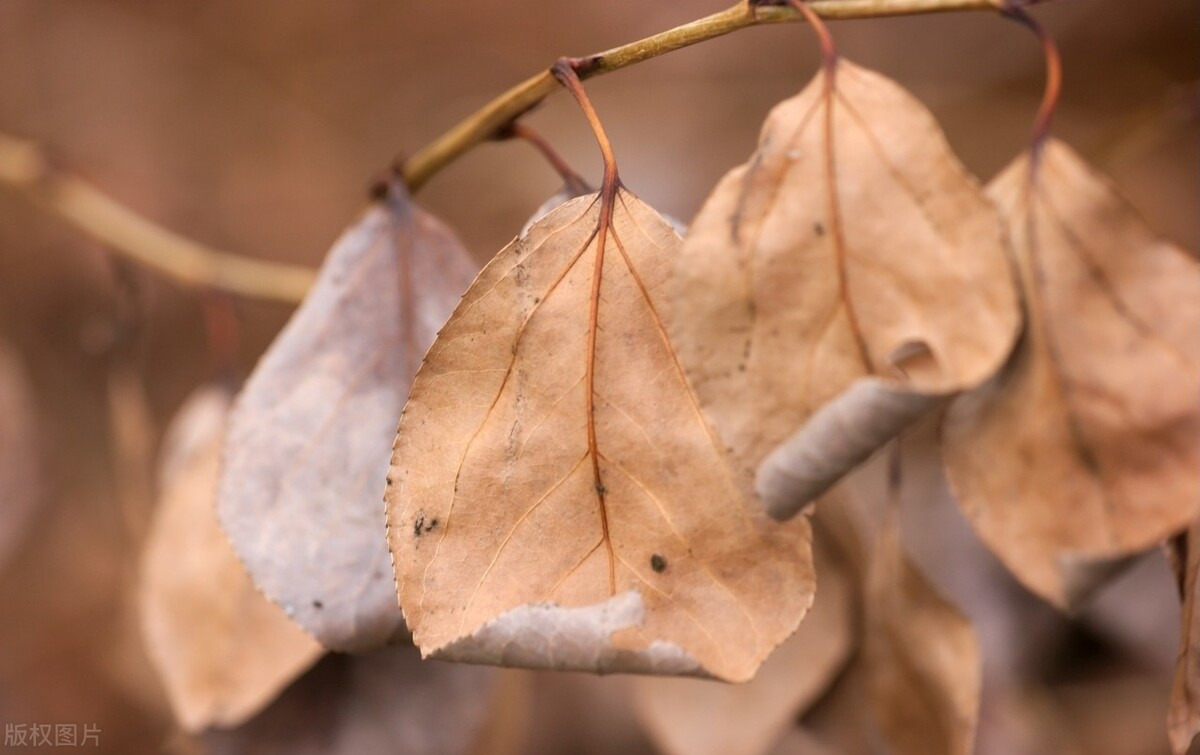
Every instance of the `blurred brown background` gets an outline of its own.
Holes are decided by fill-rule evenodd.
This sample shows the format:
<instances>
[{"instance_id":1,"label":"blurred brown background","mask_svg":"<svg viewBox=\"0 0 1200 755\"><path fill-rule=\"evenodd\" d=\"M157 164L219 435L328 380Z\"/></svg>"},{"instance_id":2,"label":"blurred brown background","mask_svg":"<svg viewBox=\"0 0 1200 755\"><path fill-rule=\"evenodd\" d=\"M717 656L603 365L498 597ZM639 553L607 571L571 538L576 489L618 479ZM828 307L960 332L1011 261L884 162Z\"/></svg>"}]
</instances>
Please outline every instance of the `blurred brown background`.
<instances>
[{"instance_id":1,"label":"blurred brown background","mask_svg":"<svg viewBox=\"0 0 1200 755\"><path fill-rule=\"evenodd\" d=\"M86 178L123 203L181 234L236 253L313 265L362 204L369 181L396 155L414 151L494 95L562 56L599 51L724 8L720 1L567 3L533 0L492 3L258 0L0 0L0 131L40 142L64 169ZM134 366L147 390L153 426L160 428L189 391L213 373L197 296L140 269L115 274L104 250L0 186L0 338L16 345L33 380L44 462L42 505L14 556L0 571L0 722L98 722L104 751L135 752L156 748L166 727L136 647L122 638L138 513L117 502L122 462L111 440L112 414L137 413L113 396L110 367L115 361ZM1200 233L1200 5L1190 0L1064 0L1033 9L1062 43L1067 82L1055 132L1115 179L1158 230L1195 252ZM751 29L594 80L587 86L610 133L626 184L661 210L688 220L719 175L750 153L766 110L804 85L816 69L815 42L802 26ZM899 80L932 108L966 165L986 181L1022 147L1041 92L1042 63L1037 43L1026 31L987 12L835 23L841 52ZM418 198L454 226L481 262L501 247L559 182L527 145L485 144L434 179ZM529 118L586 176L596 179L600 160L585 124L567 97L557 95ZM243 331L240 363L246 371L289 314L285 307L241 300L236 305ZM135 323L136 339L117 338Z\"/></svg>"}]
</instances>

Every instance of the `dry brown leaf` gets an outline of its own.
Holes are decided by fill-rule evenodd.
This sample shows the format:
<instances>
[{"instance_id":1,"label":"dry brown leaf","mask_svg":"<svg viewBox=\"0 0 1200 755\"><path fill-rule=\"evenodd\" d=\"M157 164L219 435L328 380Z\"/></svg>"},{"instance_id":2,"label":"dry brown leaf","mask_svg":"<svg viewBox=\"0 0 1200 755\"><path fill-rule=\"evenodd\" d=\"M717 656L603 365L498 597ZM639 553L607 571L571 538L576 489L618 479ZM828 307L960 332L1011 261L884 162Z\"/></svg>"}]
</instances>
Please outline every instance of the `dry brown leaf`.
<instances>
[{"instance_id":1,"label":"dry brown leaf","mask_svg":"<svg viewBox=\"0 0 1200 755\"><path fill-rule=\"evenodd\" d=\"M208 755L362 755L378 753L402 753L406 755L463 755L480 752L500 752L481 741L498 694L505 690L504 673L494 669L455 664L422 662L415 648L407 646L383 649L357 656L330 654L291 687L264 712L238 729L205 734Z\"/></svg>"},{"instance_id":2,"label":"dry brown leaf","mask_svg":"<svg viewBox=\"0 0 1200 755\"><path fill-rule=\"evenodd\" d=\"M856 639L855 604L858 598L845 565L818 536L814 547L818 582L814 604L797 631L768 658L752 681L739 685L727 685L705 680L654 678L640 678L633 680L636 708L643 723L662 752L683 755L760 755L771 751L783 734L794 725L796 718L824 692L848 659Z\"/></svg>"},{"instance_id":3,"label":"dry brown leaf","mask_svg":"<svg viewBox=\"0 0 1200 755\"><path fill-rule=\"evenodd\" d=\"M322 654L321 647L257 590L233 552L215 517L214 504L222 442L230 401L229 393L216 387L198 391L183 405L165 437L161 470L161 496L143 552L140 593L142 629L150 655L163 680L177 721L187 731L238 725L262 709Z\"/></svg>"},{"instance_id":4,"label":"dry brown leaf","mask_svg":"<svg viewBox=\"0 0 1200 755\"><path fill-rule=\"evenodd\" d=\"M981 689L981 662L979 646L971 623L960 611L937 594L905 554L894 517L885 526L874 552L867 587L865 657L868 669L872 707L881 730L897 755L971 755L978 715Z\"/></svg>"},{"instance_id":5,"label":"dry brown leaf","mask_svg":"<svg viewBox=\"0 0 1200 755\"><path fill-rule=\"evenodd\" d=\"M791 515L800 506L796 494L814 495L928 409L928 398L978 384L999 368L1018 330L1019 311L1000 218L977 184L955 158L931 113L894 82L843 60L836 66L836 86L828 96L823 75L770 113L751 161L725 175L694 221L677 265L678 283L672 298L672 336L703 405L723 440L738 455L746 485L765 456L822 407L857 426L843 441L861 440L860 447L827 450L828 433L820 433L792 455L816 459L794 489L789 475L765 474L758 489L775 516ZM851 391L855 382L871 376L878 378L869 390Z\"/></svg>"},{"instance_id":6,"label":"dry brown leaf","mask_svg":"<svg viewBox=\"0 0 1200 755\"><path fill-rule=\"evenodd\" d=\"M1061 607L1072 603L1092 581L1079 566L1105 562L1148 547L1187 526L1197 515L1200 488L1200 268L1184 252L1155 236L1113 187L1061 142L1046 143L1035 182L1030 181L1028 156L1020 158L992 182L989 191L1007 216L1028 301L1028 327L1010 363L992 382L953 403L943 429L943 452L949 478L964 511L983 540L1028 588Z\"/></svg>"},{"instance_id":7,"label":"dry brown leaf","mask_svg":"<svg viewBox=\"0 0 1200 755\"><path fill-rule=\"evenodd\" d=\"M31 393L18 356L4 342L0 342L0 568L21 541L39 500L38 434Z\"/></svg>"},{"instance_id":8,"label":"dry brown leaf","mask_svg":"<svg viewBox=\"0 0 1200 755\"><path fill-rule=\"evenodd\" d=\"M405 397L423 353L474 276L475 265L449 229L410 201L401 183L393 181L388 197L374 204L334 245L311 292L257 367L237 400L231 420L217 510L235 548L260 588L328 648L357 651L383 645L404 630L390 571L380 503L390 448Z\"/></svg>"},{"instance_id":9,"label":"dry brown leaf","mask_svg":"<svg viewBox=\"0 0 1200 755\"><path fill-rule=\"evenodd\" d=\"M1193 523L1185 537L1173 543L1178 562L1184 565L1181 583L1183 605L1179 651L1168 714L1168 731L1173 752L1177 755L1186 753L1200 729L1200 614L1196 609L1196 602L1200 597L1200 582L1196 579L1200 571L1200 523Z\"/></svg>"},{"instance_id":10,"label":"dry brown leaf","mask_svg":"<svg viewBox=\"0 0 1200 755\"><path fill-rule=\"evenodd\" d=\"M401 601L417 642L426 656L531 667L708 675L730 680L747 680L770 651L793 631L811 601L813 580L808 522L774 526L734 486L723 453L696 406L660 316L664 285L681 240L658 214L622 188L609 226L600 234L602 202L595 195L572 200L533 225L485 268L434 344L416 380L397 437L388 498L389 534Z\"/></svg>"}]
</instances>

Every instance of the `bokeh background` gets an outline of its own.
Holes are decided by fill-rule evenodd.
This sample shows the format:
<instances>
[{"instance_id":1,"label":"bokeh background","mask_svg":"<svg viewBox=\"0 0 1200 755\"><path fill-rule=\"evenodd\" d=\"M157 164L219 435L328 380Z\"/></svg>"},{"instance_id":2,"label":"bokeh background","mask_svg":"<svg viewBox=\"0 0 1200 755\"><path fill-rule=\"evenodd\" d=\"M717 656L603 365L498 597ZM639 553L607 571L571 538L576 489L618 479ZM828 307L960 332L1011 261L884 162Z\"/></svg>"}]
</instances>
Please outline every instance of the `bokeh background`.
<instances>
[{"instance_id":1,"label":"bokeh background","mask_svg":"<svg viewBox=\"0 0 1200 755\"><path fill-rule=\"evenodd\" d=\"M395 156L413 152L499 92L564 55L597 52L722 9L720 0L663 3L526 0L468 4L405 0L204 0L0 0L0 131L39 142L63 170L85 178L119 201L179 233L233 253L316 266L339 231L362 208L369 183ZM39 505L0 564L0 722L97 722L104 752L157 752L170 737L169 718L131 627L128 592L143 515L136 490L149 487L136 449L153 449L161 429L189 392L214 374L199 295L141 269L114 263L106 251L14 192L0 185L0 339L13 345L31 379L37 423ZM1200 230L1200 4L1187 0L1061 0L1033 9L1061 43L1067 80L1055 132L1113 178L1157 230L1195 253ZM612 139L626 185L657 207L686 221L725 170L746 159L768 108L804 85L817 69L815 41L802 25L750 29L591 81L587 86ZM988 12L839 22L832 27L844 55L896 78L934 110L963 162L985 182L1022 148L1043 86L1040 49L1029 32ZM1161 724L1177 630L1172 591L1128 589L1114 612L1142 617L1126 652L1100 630L1059 619L1069 639L1055 649L1066 670L1052 727L1071 753L1165 753ZM440 174L419 194L419 201L453 225L481 263L502 247L560 181L524 143L484 144ZM543 684L538 716L559 726L542 740L545 751L581 752L650 747L619 708L623 701L598 687L580 692L568 678ZM585 175L596 181L600 162L588 129L569 98L558 94L527 118ZM290 313L285 306L237 300L238 364L247 371ZM952 553L929 536L915 545L934 565ZM593 707L595 717L569 711L572 698ZM1159 584L1166 566L1150 562L1144 569Z\"/></svg>"}]
</instances>

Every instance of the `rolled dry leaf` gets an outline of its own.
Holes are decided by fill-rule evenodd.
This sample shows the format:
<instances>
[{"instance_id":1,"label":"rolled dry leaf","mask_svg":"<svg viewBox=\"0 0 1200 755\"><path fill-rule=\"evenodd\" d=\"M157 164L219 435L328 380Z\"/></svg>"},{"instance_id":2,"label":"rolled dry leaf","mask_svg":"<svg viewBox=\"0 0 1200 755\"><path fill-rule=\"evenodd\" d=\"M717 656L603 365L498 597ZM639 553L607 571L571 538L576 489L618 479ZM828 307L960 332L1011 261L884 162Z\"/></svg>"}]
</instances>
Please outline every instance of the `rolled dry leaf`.
<instances>
[{"instance_id":1,"label":"rolled dry leaf","mask_svg":"<svg viewBox=\"0 0 1200 755\"><path fill-rule=\"evenodd\" d=\"M681 240L663 217L622 188L607 219L598 195L573 199L536 222L486 266L434 343L415 381L397 436L387 499L390 542L402 606L424 655L439 658L540 668L706 675L741 681L749 678L772 649L793 632L812 599L810 528L803 518L782 527L771 522L734 482L725 457L680 369L662 312L664 287Z\"/></svg>"},{"instance_id":2,"label":"rolled dry leaf","mask_svg":"<svg viewBox=\"0 0 1200 755\"><path fill-rule=\"evenodd\" d=\"M217 509L232 543L260 588L326 647L359 652L385 644L406 632L390 570L381 502L391 446L400 412L423 354L474 275L475 264L448 227L410 201L401 181L392 181L387 197L374 203L332 248L309 295L261 360L238 397L230 423Z\"/></svg>"},{"instance_id":3,"label":"rolled dry leaf","mask_svg":"<svg viewBox=\"0 0 1200 755\"><path fill-rule=\"evenodd\" d=\"M895 82L842 59L837 63L832 84L820 73L800 94L776 106L766 120L755 154L721 180L694 220L676 264L670 311L671 336L704 412L736 461L739 484L752 495L756 470L771 452L799 430L801 439L785 465L776 457L764 472L764 485L776 511L792 508L867 457L923 408L917 396L938 397L980 384L1001 366L1019 331L1020 311L1001 218L978 184L955 157L931 113ZM796 502L784 504L780 471L801 476ZM803 429L820 410L833 404L817 429ZM898 415L907 394L914 402Z\"/></svg>"},{"instance_id":4,"label":"rolled dry leaf","mask_svg":"<svg viewBox=\"0 0 1200 755\"><path fill-rule=\"evenodd\" d=\"M1177 247L1156 237L1113 186L1060 141L1046 143L1036 169L1024 155L993 181L989 190L1007 217L1027 298L1028 327L1004 372L949 407L943 429L943 455L949 479L964 512L980 537L1024 585L1053 604L1068 608L1083 592L1078 587L1079 563L1112 561L1145 549L1187 527L1200 513L1200 271L1196 261Z\"/></svg>"},{"instance_id":5,"label":"rolled dry leaf","mask_svg":"<svg viewBox=\"0 0 1200 755\"><path fill-rule=\"evenodd\" d=\"M142 555L139 600L142 631L150 658L160 674L176 720L185 731L237 726L259 712L323 653L321 646L288 619L281 609L259 593L232 550L217 521L214 506L221 449L231 397L227 391L212 387L199 390L186 401L167 431L161 459L161 493Z\"/></svg>"},{"instance_id":6,"label":"rolled dry leaf","mask_svg":"<svg viewBox=\"0 0 1200 755\"><path fill-rule=\"evenodd\" d=\"M949 397L911 392L886 381L873 378L864 378L853 383L846 391L815 411L804 425L768 455L758 467L755 484L757 494L772 517L783 522L797 514L845 476L847 472L867 461L878 449L922 418L945 404Z\"/></svg>"}]
</instances>

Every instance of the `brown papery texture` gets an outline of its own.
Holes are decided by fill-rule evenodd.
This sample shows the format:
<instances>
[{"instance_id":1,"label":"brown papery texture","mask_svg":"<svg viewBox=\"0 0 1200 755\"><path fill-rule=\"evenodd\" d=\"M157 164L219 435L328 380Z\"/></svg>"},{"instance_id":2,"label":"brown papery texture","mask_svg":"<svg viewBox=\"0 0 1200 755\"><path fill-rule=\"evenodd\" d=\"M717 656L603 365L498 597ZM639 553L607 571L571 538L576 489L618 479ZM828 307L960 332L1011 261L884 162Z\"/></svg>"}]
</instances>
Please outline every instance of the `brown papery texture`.
<instances>
[{"instance_id":1,"label":"brown papery texture","mask_svg":"<svg viewBox=\"0 0 1200 755\"><path fill-rule=\"evenodd\" d=\"M695 219L677 265L677 284L673 287L672 337L705 411L739 462L739 477L748 493L757 464L820 408L843 399L853 382L877 375L890 406L907 395L920 404L920 394L947 394L982 382L1000 366L1018 331L1019 311L1000 218L976 182L957 161L931 113L890 79L841 60L831 89L821 73L800 94L778 105L768 117L752 159L724 176ZM901 412L905 420L878 432L876 414L856 404L830 415L854 418L866 426L842 437L869 440L868 447L828 451L820 442L792 452L834 479L910 422L915 412ZM832 480L808 487L818 491Z\"/></svg>"},{"instance_id":2,"label":"brown papery texture","mask_svg":"<svg viewBox=\"0 0 1200 755\"><path fill-rule=\"evenodd\" d=\"M422 653L436 657L543 668L709 675L729 680L748 680L771 650L793 632L812 600L813 580L809 522L774 526L735 485L724 454L688 387L661 314L663 288L681 241L669 223L623 188L616 195L611 223L602 229L602 201L595 195L574 199L533 224L486 267L443 330L418 375L396 439L388 501L389 536L402 605Z\"/></svg>"},{"instance_id":3,"label":"brown papery texture","mask_svg":"<svg viewBox=\"0 0 1200 755\"><path fill-rule=\"evenodd\" d=\"M400 182L391 183L388 197L375 203L334 245L311 292L256 368L238 398L230 423L218 501L220 519L242 560L261 589L329 649L359 651L383 645L405 630L389 568L381 501L390 448L403 403L424 352L474 276L475 265L449 228L411 202Z\"/></svg>"},{"instance_id":4,"label":"brown papery texture","mask_svg":"<svg viewBox=\"0 0 1200 755\"><path fill-rule=\"evenodd\" d=\"M955 607L938 594L904 552L895 518L886 523L872 558L867 589L865 655L869 680L870 702L879 727L896 755L971 755L981 700L981 650L970 621Z\"/></svg>"},{"instance_id":5,"label":"brown papery texture","mask_svg":"<svg viewBox=\"0 0 1200 755\"><path fill-rule=\"evenodd\" d=\"M214 504L222 440L231 399L227 390L211 387L200 389L188 399L168 429L162 453L159 501L143 551L139 597L142 631L150 656L162 679L176 720L185 731L237 726L261 710L323 653L320 645L286 617L282 610L259 593L236 557L216 519Z\"/></svg>"},{"instance_id":6,"label":"brown papery texture","mask_svg":"<svg viewBox=\"0 0 1200 755\"><path fill-rule=\"evenodd\" d=\"M814 545L819 583L813 606L795 634L788 638L766 661L753 680L736 686L704 680L657 678L638 678L633 681L636 709L643 724L662 752L672 755L761 755L771 751L803 712L826 691L855 648L858 633L855 606L859 599L852 577L842 559L818 538Z\"/></svg>"},{"instance_id":7,"label":"brown papery texture","mask_svg":"<svg viewBox=\"0 0 1200 755\"><path fill-rule=\"evenodd\" d=\"M943 453L950 481L963 510L983 540L1025 586L1061 607L1082 595L1079 566L1121 557L1145 548L1182 529L1196 517L1200 487L1200 266L1180 249L1156 237L1116 190L1062 142L1050 141L1032 177L1029 156L1021 157L991 183L989 192L1008 218L1027 299L1028 327L1006 370L979 390L956 401L948 413L943 432Z\"/></svg>"},{"instance_id":8,"label":"brown papery texture","mask_svg":"<svg viewBox=\"0 0 1200 755\"><path fill-rule=\"evenodd\" d=\"M32 395L19 358L4 341L0 341L0 570L9 555L21 542L40 496L40 488L36 418L32 403Z\"/></svg>"},{"instance_id":9,"label":"brown papery texture","mask_svg":"<svg viewBox=\"0 0 1200 755\"><path fill-rule=\"evenodd\" d=\"M1200 614L1196 611L1197 592L1200 587L1197 577L1200 572L1200 523L1193 523L1185 536L1176 539L1169 547L1173 551L1172 556L1183 569L1179 574L1181 595L1183 602L1180 641L1168 717L1168 732L1173 753L1180 755L1186 753L1200 728Z\"/></svg>"}]
</instances>

